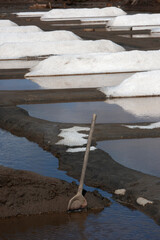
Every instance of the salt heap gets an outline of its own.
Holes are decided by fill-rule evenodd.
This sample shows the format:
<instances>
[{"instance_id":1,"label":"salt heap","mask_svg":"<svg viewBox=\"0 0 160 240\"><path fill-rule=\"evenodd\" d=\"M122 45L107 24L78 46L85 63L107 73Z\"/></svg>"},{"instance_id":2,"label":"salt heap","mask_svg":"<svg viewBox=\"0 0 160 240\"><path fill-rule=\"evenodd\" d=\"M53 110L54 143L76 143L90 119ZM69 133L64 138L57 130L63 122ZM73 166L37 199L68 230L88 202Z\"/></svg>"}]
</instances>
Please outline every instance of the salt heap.
<instances>
[{"instance_id":1,"label":"salt heap","mask_svg":"<svg viewBox=\"0 0 160 240\"><path fill-rule=\"evenodd\" d=\"M60 30L59 31L43 32L37 32L19 33L1 33L0 36L0 44L10 42L39 42L40 40L44 42L45 41L57 41L76 40L80 40L81 38L70 31Z\"/></svg>"},{"instance_id":2,"label":"salt heap","mask_svg":"<svg viewBox=\"0 0 160 240\"><path fill-rule=\"evenodd\" d=\"M65 41L47 42L17 43L7 43L0 45L0 59L16 59L28 56L39 56L55 54L79 54L83 53L110 52L117 52L124 51L124 48L116 44L109 40L86 41L81 40L77 40L75 41Z\"/></svg>"},{"instance_id":3,"label":"salt heap","mask_svg":"<svg viewBox=\"0 0 160 240\"><path fill-rule=\"evenodd\" d=\"M139 51L128 51L113 53L100 53L90 54L74 55L52 56L45 60L40 62L38 65L31 69L31 71L25 76L44 76L63 75L82 74L109 73L126 72L143 71L160 69L160 50L154 51Z\"/></svg>"},{"instance_id":4,"label":"salt heap","mask_svg":"<svg viewBox=\"0 0 160 240\"><path fill-rule=\"evenodd\" d=\"M137 14L133 15L119 16L113 19L108 22L107 26L144 26L149 25L147 26L156 25L160 25L160 14Z\"/></svg>"},{"instance_id":5,"label":"salt heap","mask_svg":"<svg viewBox=\"0 0 160 240\"><path fill-rule=\"evenodd\" d=\"M5 27L7 26L1 27L0 25L0 33L14 33L14 32L16 33L21 32L19 33L34 32L42 32L42 31L39 27L30 25L31 26L13 26Z\"/></svg>"},{"instance_id":6,"label":"salt heap","mask_svg":"<svg viewBox=\"0 0 160 240\"><path fill-rule=\"evenodd\" d=\"M118 8L114 7L108 7L104 8L83 8L77 9L79 8L71 9L53 9L45 14L41 17L41 20L45 21L51 19L69 19L76 18L93 17L98 17L117 16L126 14L124 11Z\"/></svg>"},{"instance_id":7,"label":"salt heap","mask_svg":"<svg viewBox=\"0 0 160 240\"><path fill-rule=\"evenodd\" d=\"M147 96L151 96L160 95L160 70L156 70L158 71L151 71L147 72L137 73L125 80L123 82L116 86L112 87L108 87L100 88L100 92L101 91L106 94L106 97L128 97Z\"/></svg>"},{"instance_id":8,"label":"salt heap","mask_svg":"<svg viewBox=\"0 0 160 240\"><path fill-rule=\"evenodd\" d=\"M17 24L9 20L0 20L0 27L4 27L13 26L17 26Z\"/></svg>"}]
</instances>

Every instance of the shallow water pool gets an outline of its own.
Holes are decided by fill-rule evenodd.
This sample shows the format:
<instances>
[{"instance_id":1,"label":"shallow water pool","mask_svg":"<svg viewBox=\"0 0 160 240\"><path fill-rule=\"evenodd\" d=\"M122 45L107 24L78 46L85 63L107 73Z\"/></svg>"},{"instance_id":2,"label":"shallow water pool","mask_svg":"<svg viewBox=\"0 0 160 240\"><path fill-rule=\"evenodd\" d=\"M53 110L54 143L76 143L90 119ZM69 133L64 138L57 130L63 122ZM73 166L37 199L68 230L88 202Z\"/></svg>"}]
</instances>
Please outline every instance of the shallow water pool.
<instances>
[{"instance_id":1,"label":"shallow water pool","mask_svg":"<svg viewBox=\"0 0 160 240\"><path fill-rule=\"evenodd\" d=\"M95 213L87 213L59 214L25 217L16 218L5 220L0 220L0 239L5 240L47 240L54 239L58 240L63 239L69 240L76 239L83 240L98 239L119 240L117 239L128 240L150 239L159 240L160 230L159 226L154 223L154 221L138 211L132 210L117 203L112 200L113 204L109 208L105 208L103 211ZM17 169L31 170L46 176L50 176L60 178L71 182L73 179L67 176L64 171L57 170L58 166L58 160L51 154L41 149L37 144L30 142L26 139L17 137L5 131L0 130L0 144L1 148L0 155L0 164L9 167ZM104 196L109 197L110 195L105 192L100 191Z\"/></svg>"},{"instance_id":2,"label":"shallow water pool","mask_svg":"<svg viewBox=\"0 0 160 240\"><path fill-rule=\"evenodd\" d=\"M98 142L98 143L97 147L107 152L114 160L127 167L136 170L152 175L160 177L160 147L160 138L146 138L144 139L127 139L110 141L106 141Z\"/></svg>"},{"instance_id":3,"label":"shallow water pool","mask_svg":"<svg viewBox=\"0 0 160 240\"><path fill-rule=\"evenodd\" d=\"M6 80L0 80L0 90L31 90L42 89L39 85L27 79L8 79Z\"/></svg>"},{"instance_id":4,"label":"shallow water pool","mask_svg":"<svg viewBox=\"0 0 160 240\"><path fill-rule=\"evenodd\" d=\"M55 122L76 123L90 123L93 113L97 113L97 118L96 123L123 123L140 122L144 122L159 121L160 117L160 97L151 97L149 98L142 98L122 99L108 100L105 102L100 101L98 102L77 102L67 103L45 104L39 104L21 105L21 107L28 111L31 116Z\"/></svg>"}]
</instances>

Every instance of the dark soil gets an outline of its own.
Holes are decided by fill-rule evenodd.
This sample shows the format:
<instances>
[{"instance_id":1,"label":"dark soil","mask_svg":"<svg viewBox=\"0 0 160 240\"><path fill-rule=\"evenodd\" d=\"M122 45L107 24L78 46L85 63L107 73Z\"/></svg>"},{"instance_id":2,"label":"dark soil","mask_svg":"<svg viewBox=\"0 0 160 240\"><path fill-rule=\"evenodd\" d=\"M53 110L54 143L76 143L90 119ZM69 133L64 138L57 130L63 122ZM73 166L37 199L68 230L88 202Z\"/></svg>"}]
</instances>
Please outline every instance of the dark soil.
<instances>
[{"instance_id":1,"label":"dark soil","mask_svg":"<svg viewBox=\"0 0 160 240\"><path fill-rule=\"evenodd\" d=\"M78 187L75 183L71 183L71 184L61 180L53 178L45 177L32 172L25 171L19 170L15 170L1 166L0 167L0 218L15 216L24 215L30 215L46 213L65 212L67 208L69 200L75 195ZM92 192L85 192L85 197L88 203L88 209L102 209L105 207L110 205L110 201L103 197L96 191Z\"/></svg>"}]
</instances>

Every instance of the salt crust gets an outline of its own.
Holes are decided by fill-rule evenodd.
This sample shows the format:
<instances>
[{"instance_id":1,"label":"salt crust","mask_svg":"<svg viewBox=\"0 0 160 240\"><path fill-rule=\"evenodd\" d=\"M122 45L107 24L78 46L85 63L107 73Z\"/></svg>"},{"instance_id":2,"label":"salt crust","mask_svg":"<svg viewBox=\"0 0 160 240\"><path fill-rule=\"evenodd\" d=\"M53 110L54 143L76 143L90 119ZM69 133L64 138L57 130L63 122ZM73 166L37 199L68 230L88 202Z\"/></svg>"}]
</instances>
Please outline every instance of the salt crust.
<instances>
[{"instance_id":1,"label":"salt crust","mask_svg":"<svg viewBox=\"0 0 160 240\"><path fill-rule=\"evenodd\" d=\"M84 138L88 137L88 134L80 133L78 132L83 131L89 131L90 129L91 128L83 127L73 126L75 127L63 129L62 128L60 134L58 136L63 138L63 139L58 141L56 144L58 145L75 146L82 146L86 144L87 143L87 139Z\"/></svg>"},{"instance_id":2,"label":"salt crust","mask_svg":"<svg viewBox=\"0 0 160 240\"><path fill-rule=\"evenodd\" d=\"M70 153L81 152L85 152L86 150L86 148L84 147L80 148L68 148L66 152L72 152ZM92 151L96 150L96 147L92 146L90 147L90 151Z\"/></svg>"},{"instance_id":3,"label":"salt crust","mask_svg":"<svg viewBox=\"0 0 160 240\"><path fill-rule=\"evenodd\" d=\"M126 191L126 189L117 189L117 191L116 189L114 193L117 195L125 195Z\"/></svg>"},{"instance_id":4,"label":"salt crust","mask_svg":"<svg viewBox=\"0 0 160 240\"><path fill-rule=\"evenodd\" d=\"M160 128L160 122L155 122L157 123L153 123L146 126L134 125L124 125L124 126L129 128L132 129L138 128L141 129L151 129Z\"/></svg>"},{"instance_id":5,"label":"salt crust","mask_svg":"<svg viewBox=\"0 0 160 240\"><path fill-rule=\"evenodd\" d=\"M138 197L136 201L137 203L138 204L142 206L145 206L147 204L153 204L153 201L150 201L142 197Z\"/></svg>"}]
</instances>

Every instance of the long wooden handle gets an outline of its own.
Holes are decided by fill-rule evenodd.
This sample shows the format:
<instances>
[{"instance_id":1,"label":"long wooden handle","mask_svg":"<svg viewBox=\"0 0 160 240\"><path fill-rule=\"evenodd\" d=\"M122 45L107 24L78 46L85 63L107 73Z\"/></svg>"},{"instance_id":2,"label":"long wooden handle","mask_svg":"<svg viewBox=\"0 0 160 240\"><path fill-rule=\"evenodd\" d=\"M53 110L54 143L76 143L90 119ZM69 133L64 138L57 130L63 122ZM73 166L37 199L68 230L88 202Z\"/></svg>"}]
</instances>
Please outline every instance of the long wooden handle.
<instances>
[{"instance_id":1,"label":"long wooden handle","mask_svg":"<svg viewBox=\"0 0 160 240\"><path fill-rule=\"evenodd\" d=\"M84 181L86 169L88 161L90 149L91 141L92 141L92 137L94 129L96 119L97 115L95 114L93 114L91 126L88 139L87 144L86 151L84 157L83 166L81 174L80 182L78 190L79 193L82 193Z\"/></svg>"}]
</instances>

